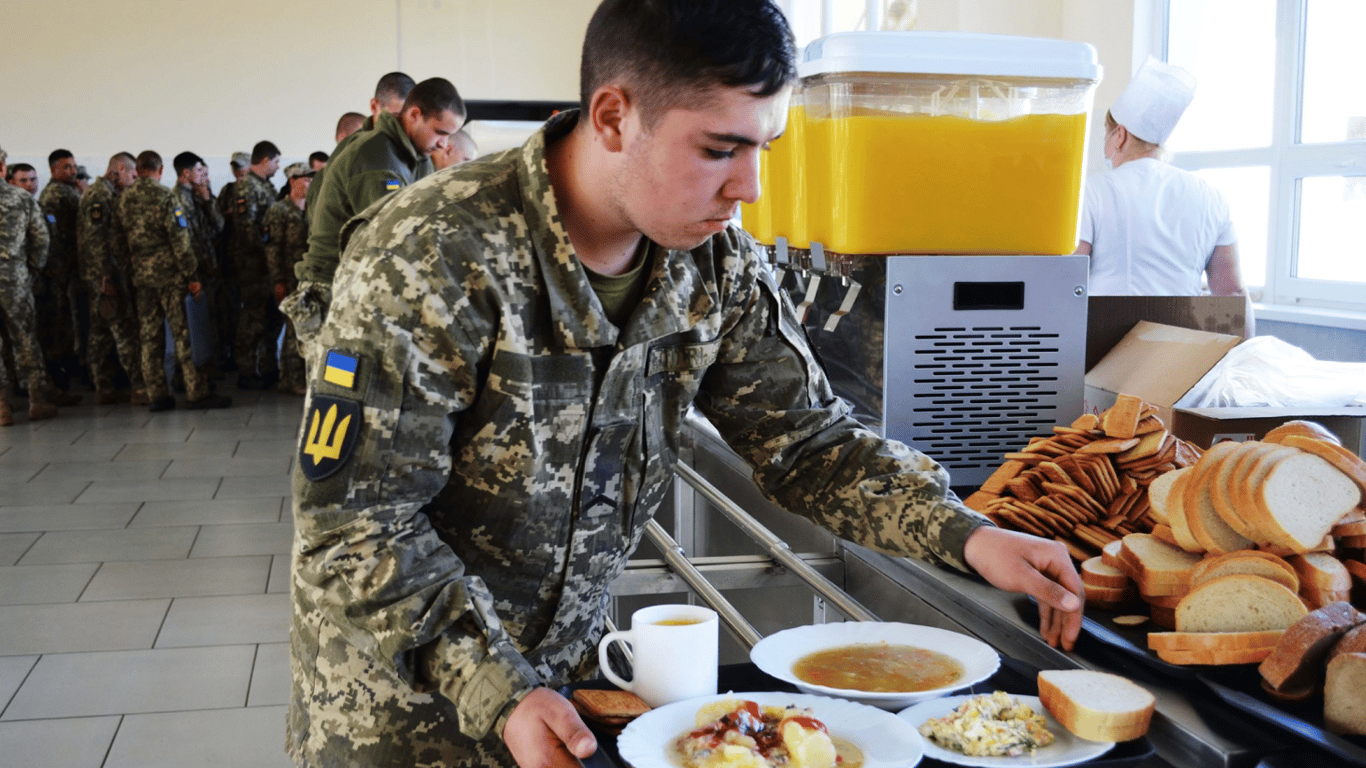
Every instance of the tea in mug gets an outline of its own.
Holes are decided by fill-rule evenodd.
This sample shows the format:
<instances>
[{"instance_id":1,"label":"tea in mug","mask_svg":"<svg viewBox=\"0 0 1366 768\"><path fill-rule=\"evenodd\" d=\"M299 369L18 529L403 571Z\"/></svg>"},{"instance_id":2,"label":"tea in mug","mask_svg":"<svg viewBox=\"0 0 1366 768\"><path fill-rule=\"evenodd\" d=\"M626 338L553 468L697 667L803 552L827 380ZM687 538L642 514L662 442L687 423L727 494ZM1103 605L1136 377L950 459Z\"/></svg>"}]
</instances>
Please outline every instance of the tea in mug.
<instances>
[{"instance_id":1,"label":"tea in mug","mask_svg":"<svg viewBox=\"0 0 1366 768\"><path fill-rule=\"evenodd\" d=\"M680 626L698 624L703 623L704 619L686 618L679 619L668 619L655 622L656 625L661 626Z\"/></svg>"}]
</instances>

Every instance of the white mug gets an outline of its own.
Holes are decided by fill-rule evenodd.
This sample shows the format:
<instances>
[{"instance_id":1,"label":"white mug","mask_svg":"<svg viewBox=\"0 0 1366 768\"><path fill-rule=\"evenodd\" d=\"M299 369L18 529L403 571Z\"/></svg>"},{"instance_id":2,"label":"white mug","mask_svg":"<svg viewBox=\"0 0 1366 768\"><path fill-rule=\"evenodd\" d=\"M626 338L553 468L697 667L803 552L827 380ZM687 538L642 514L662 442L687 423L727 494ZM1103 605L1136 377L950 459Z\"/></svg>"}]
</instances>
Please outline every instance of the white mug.
<instances>
[{"instance_id":1,"label":"white mug","mask_svg":"<svg viewBox=\"0 0 1366 768\"><path fill-rule=\"evenodd\" d=\"M631 617L631 630L606 633L599 644L599 661L603 675L623 690L632 691L653 707L700 696L714 695L717 691L718 647L718 618L715 612L705 607L686 605L658 605L636 610ZM633 680L623 680L612 671L608 663L608 647L614 640L621 640L630 646L632 652Z\"/></svg>"}]
</instances>

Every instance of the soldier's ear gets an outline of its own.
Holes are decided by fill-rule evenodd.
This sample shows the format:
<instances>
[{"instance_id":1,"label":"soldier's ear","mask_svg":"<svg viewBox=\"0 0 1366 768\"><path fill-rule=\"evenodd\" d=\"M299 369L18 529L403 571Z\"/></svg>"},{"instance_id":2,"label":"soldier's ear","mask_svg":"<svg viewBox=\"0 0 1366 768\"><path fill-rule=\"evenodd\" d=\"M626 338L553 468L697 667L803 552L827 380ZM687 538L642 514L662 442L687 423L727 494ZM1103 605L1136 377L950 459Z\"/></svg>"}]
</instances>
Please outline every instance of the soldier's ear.
<instances>
[{"instance_id":1,"label":"soldier's ear","mask_svg":"<svg viewBox=\"0 0 1366 768\"><path fill-rule=\"evenodd\" d=\"M629 93L624 89L615 85L604 85L594 92L589 104L589 111L586 117L596 137L608 152L620 152L624 145L623 135L626 123L633 106Z\"/></svg>"}]
</instances>

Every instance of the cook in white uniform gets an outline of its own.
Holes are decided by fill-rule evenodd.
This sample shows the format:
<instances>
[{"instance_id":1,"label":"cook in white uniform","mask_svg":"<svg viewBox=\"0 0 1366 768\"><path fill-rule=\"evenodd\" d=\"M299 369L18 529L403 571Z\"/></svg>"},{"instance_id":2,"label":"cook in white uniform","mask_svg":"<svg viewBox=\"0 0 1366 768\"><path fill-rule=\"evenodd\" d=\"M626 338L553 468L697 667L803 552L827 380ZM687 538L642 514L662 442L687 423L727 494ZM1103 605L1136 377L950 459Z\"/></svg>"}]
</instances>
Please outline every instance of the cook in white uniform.
<instances>
[{"instance_id":1,"label":"cook in white uniform","mask_svg":"<svg viewBox=\"0 0 1366 768\"><path fill-rule=\"evenodd\" d=\"M1235 234L1227 202L1216 188L1194 174L1160 160L1161 148L1194 96L1194 78L1183 69L1150 59L1137 73L1107 114L1104 153L1113 170L1089 178L1083 202L1077 253L1090 255L1091 295L1201 295L1203 272L1213 295L1247 295L1241 279ZM1249 301L1246 316L1249 337L1253 326Z\"/></svg>"}]
</instances>

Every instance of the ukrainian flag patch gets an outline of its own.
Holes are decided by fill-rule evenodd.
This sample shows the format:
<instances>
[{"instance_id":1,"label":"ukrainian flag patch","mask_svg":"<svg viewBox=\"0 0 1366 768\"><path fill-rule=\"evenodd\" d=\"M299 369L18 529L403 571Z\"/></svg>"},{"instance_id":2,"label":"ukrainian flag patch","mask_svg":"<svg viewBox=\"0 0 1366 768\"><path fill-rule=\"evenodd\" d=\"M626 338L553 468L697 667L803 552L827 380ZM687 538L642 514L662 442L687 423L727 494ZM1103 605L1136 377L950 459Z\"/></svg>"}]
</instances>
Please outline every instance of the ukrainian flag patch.
<instances>
[{"instance_id":1,"label":"ukrainian flag patch","mask_svg":"<svg viewBox=\"0 0 1366 768\"><path fill-rule=\"evenodd\" d=\"M323 374L323 380L332 384L349 389L354 389L358 360L355 356L332 348L327 354Z\"/></svg>"},{"instance_id":2,"label":"ukrainian flag patch","mask_svg":"<svg viewBox=\"0 0 1366 768\"><path fill-rule=\"evenodd\" d=\"M385 188L386 192L391 192L400 189L403 185L401 180L395 179L388 179L385 183Z\"/></svg>"}]
</instances>

